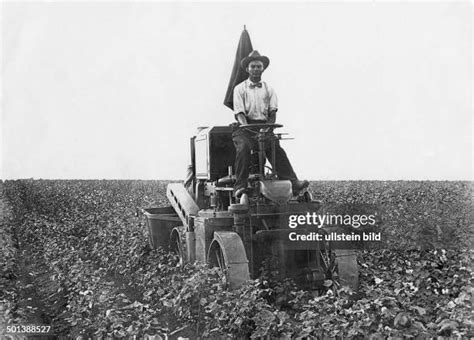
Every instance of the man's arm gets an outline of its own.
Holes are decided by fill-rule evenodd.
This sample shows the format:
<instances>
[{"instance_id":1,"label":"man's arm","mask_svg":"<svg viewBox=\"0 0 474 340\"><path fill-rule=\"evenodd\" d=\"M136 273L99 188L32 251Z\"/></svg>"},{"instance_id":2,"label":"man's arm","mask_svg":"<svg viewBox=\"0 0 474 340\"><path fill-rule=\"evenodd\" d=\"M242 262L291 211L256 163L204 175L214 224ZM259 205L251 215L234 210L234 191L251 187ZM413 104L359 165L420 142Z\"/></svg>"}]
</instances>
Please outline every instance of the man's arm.
<instances>
[{"instance_id":1,"label":"man's arm","mask_svg":"<svg viewBox=\"0 0 474 340\"><path fill-rule=\"evenodd\" d=\"M239 124L241 125L245 125L247 124L247 120L244 114L245 113L240 112L236 114L235 113L235 117Z\"/></svg>"},{"instance_id":2,"label":"man's arm","mask_svg":"<svg viewBox=\"0 0 474 340\"><path fill-rule=\"evenodd\" d=\"M273 88L271 87L270 86L268 90L269 94L269 101L268 118L267 123L275 124L276 120L276 113L278 109L278 100L275 92Z\"/></svg>"},{"instance_id":3,"label":"man's arm","mask_svg":"<svg viewBox=\"0 0 474 340\"><path fill-rule=\"evenodd\" d=\"M238 85L234 88L233 99L233 103L235 115L235 118L239 124L243 125L247 124L247 120L245 114L244 115L245 109L245 108L243 97L243 93L241 93L241 89L239 85Z\"/></svg>"}]
</instances>

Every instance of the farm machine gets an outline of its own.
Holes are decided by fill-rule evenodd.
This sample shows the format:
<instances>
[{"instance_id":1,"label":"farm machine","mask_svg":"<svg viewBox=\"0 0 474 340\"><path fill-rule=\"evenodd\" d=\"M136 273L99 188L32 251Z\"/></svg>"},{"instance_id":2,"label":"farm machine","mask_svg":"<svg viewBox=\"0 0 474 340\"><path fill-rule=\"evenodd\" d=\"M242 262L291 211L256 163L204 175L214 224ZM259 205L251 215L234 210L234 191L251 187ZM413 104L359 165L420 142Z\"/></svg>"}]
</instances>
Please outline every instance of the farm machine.
<instances>
[{"instance_id":1,"label":"farm machine","mask_svg":"<svg viewBox=\"0 0 474 340\"><path fill-rule=\"evenodd\" d=\"M238 127L248 131L255 139L259 149L252 151L253 163L251 167L247 192L238 199L233 196L233 188L236 178L233 172L235 157L231 126L218 126L202 128L190 139L191 159L190 173L186 183L169 183L167 189L167 194L171 207L145 210L150 229L153 217L168 221L153 244L167 247L178 254L182 263L197 261L220 267L224 273L229 289L238 288L248 280L259 277L262 266L269 263L275 266L281 278L292 278L302 289L315 290L324 288L328 280L357 289L358 273L356 254L353 250L333 249L332 245L322 237L319 241L295 241L295 235L326 234L331 231L311 225L290 229L289 218L293 215L304 215L318 211L322 203L313 200L310 192L305 190L294 197L290 181L278 179L277 170L266 164L266 159L275 156L265 154L265 143L270 143L272 151L276 140L284 139L281 134L273 131L283 126L278 124L251 124Z\"/></svg>"}]
</instances>

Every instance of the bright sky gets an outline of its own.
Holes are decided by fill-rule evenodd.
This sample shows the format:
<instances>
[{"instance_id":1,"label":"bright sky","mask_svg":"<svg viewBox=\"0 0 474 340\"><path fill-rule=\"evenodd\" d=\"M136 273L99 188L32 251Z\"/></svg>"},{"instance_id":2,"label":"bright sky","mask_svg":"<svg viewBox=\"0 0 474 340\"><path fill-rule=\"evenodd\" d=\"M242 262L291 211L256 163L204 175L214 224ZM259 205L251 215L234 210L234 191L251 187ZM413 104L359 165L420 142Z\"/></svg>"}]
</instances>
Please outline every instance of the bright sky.
<instances>
[{"instance_id":1,"label":"bright sky","mask_svg":"<svg viewBox=\"0 0 474 340\"><path fill-rule=\"evenodd\" d=\"M418 3L372 2L360 3L274 3L264 2L254 3L62 2L2 3L2 37L1 178L146 179L182 179L189 159L189 140L198 126L227 125L233 121L233 113L222 104L243 25L247 26L254 48L270 58L270 65L262 77L275 88L279 98L278 121L296 140L285 141L283 145L299 177L316 180L473 179L472 102L472 6L470 2Z\"/></svg>"}]
</instances>

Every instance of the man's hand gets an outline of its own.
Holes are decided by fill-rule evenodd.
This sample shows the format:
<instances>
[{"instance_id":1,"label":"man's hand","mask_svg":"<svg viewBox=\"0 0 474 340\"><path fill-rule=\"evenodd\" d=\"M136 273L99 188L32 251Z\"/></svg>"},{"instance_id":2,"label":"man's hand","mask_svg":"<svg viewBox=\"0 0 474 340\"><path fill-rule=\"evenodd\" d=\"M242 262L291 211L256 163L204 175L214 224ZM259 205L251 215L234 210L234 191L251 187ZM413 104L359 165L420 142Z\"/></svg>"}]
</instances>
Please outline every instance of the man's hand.
<instances>
[{"instance_id":1,"label":"man's hand","mask_svg":"<svg viewBox=\"0 0 474 340\"><path fill-rule=\"evenodd\" d=\"M240 125L247 125L247 120L244 114L240 112L241 113L236 114L236 118Z\"/></svg>"},{"instance_id":2,"label":"man's hand","mask_svg":"<svg viewBox=\"0 0 474 340\"><path fill-rule=\"evenodd\" d=\"M274 110L269 111L268 116L268 118L267 123L274 124L276 121L276 114L277 110L276 109Z\"/></svg>"}]
</instances>

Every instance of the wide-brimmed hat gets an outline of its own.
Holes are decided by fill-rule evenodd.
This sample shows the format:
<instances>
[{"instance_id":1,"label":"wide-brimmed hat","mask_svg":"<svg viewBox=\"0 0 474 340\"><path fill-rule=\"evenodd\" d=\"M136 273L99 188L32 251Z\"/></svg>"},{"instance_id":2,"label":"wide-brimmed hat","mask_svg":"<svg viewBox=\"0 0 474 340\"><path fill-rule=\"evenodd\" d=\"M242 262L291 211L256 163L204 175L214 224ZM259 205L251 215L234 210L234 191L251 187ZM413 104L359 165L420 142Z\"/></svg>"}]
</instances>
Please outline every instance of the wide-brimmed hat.
<instances>
[{"instance_id":1,"label":"wide-brimmed hat","mask_svg":"<svg viewBox=\"0 0 474 340\"><path fill-rule=\"evenodd\" d=\"M267 68L270 62L268 57L260 55L260 53L256 50L254 50L246 57L241 60L241 66L243 69L247 69L248 64L252 61L253 61L257 60L262 62L265 70Z\"/></svg>"}]
</instances>

